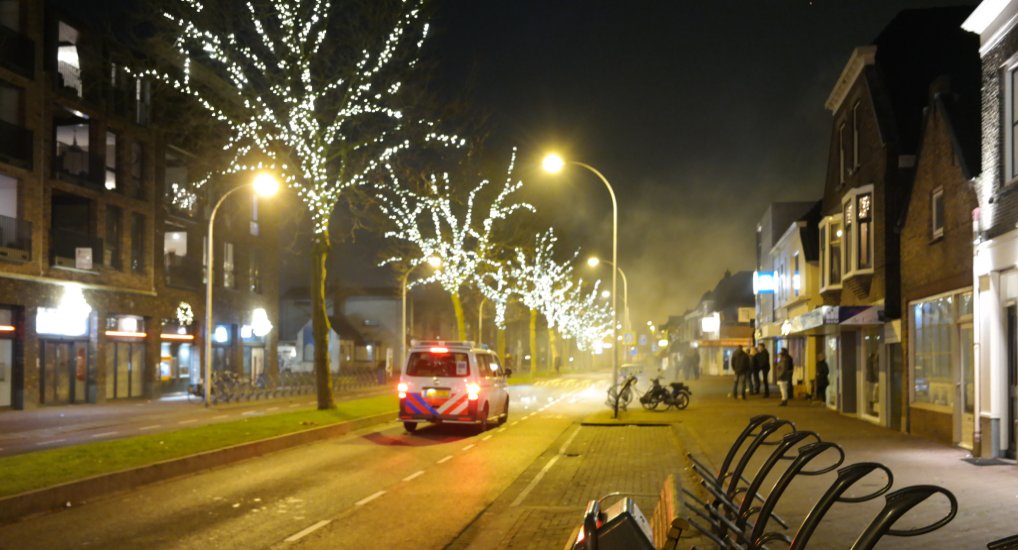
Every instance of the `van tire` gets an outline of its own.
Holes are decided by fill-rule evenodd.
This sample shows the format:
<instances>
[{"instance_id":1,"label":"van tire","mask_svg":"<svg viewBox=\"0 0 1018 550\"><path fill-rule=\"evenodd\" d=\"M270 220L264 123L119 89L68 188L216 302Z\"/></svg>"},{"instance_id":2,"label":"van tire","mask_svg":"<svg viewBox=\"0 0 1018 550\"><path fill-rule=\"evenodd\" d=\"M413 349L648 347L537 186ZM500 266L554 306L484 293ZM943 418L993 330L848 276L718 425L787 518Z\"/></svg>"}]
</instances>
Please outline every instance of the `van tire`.
<instances>
[{"instance_id":1,"label":"van tire","mask_svg":"<svg viewBox=\"0 0 1018 550\"><path fill-rule=\"evenodd\" d=\"M481 434L489 429L489 408L488 403L485 403L480 416L478 430Z\"/></svg>"},{"instance_id":2,"label":"van tire","mask_svg":"<svg viewBox=\"0 0 1018 550\"><path fill-rule=\"evenodd\" d=\"M508 419L509 409L509 398L507 395L505 402L504 409L497 422L500 426L506 423Z\"/></svg>"},{"instance_id":3,"label":"van tire","mask_svg":"<svg viewBox=\"0 0 1018 550\"><path fill-rule=\"evenodd\" d=\"M404 422L403 424L405 429L409 434L413 434L417 429L418 425L418 423L414 422Z\"/></svg>"}]
</instances>

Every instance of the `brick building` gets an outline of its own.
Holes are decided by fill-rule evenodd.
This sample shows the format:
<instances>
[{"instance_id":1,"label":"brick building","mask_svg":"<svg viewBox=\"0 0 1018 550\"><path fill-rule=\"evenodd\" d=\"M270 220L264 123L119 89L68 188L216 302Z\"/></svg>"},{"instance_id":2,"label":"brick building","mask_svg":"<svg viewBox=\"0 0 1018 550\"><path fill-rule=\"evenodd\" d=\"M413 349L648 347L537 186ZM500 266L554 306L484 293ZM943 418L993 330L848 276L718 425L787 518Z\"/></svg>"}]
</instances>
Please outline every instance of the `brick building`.
<instances>
[{"instance_id":1,"label":"brick building","mask_svg":"<svg viewBox=\"0 0 1018 550\"><path fill-rule=\"evenodd\" d=\"M838 410L887 426L900 428L904 412L901 387L903 353L899 342L901 297L898 226L912 182L922 117L930 83L941 74L953 75L972 69L973 36L959 29L970 8L935 8L900 12L870 45L855 49L825 104L833 117L820 232L820 292L825 305L837 307L827 317L823 346L831 371L831 383Z\"/></svg>"},{"instance_id":2,"label":"brick building","mask_svg":"<svg viewBox=\"0 0 1018 550\"><path fill-rule=\"evenodd\" d=\"M0 409L156 396L181 389L201 373L204 305L203 261L208 197L218 197L232 181L203 193L191 189L194 156L166 138L159 105L153 105L150 82L130 77L123 67L129 61L83 23L46 2L29 0L1 0L0 9L0 161ZM215 297L215 366L253 377L276 368L275 335L255 336L251 315L275 319L278 313L278 264L266 254L277 247L273 213L240 193L227 201L217 218Z\"/></svg>"},{"instance_id":3,"label":"brick building","mask_svg":"<svg viewBox=\"0 0 1018 550\"><path fill-rule=\"evenodd\" d=\"M908 431L969 449L973 448L974 416L974 388L972 293L972 214L978 203L971 182L979 172L979 81L976 73L964 81L937 80L931 87L919 146L916 171L900 235L903 326L901 337L908 360L902 392L908 403Z\"/></svg>"}]
</instances>

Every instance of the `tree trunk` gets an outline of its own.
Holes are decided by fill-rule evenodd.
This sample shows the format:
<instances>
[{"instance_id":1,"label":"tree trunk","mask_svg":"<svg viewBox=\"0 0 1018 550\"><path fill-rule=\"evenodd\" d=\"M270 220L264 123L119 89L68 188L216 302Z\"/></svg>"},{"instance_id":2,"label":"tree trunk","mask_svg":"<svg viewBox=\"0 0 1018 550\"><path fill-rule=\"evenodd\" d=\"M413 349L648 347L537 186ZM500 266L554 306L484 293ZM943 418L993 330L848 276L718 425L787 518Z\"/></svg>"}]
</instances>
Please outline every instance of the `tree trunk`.
<instances>
[{"instance_id":1,"label":"tree trunk","mask_svg":"<svg viewBox=\"0 0 1018 550\"><path fill-rule=\"evenodd\" d=\"M497 339L496 346L498 355L504 363L505 362L507 341L506 343L506 330L501 328L497 330Z\"/></svg>"},{"instance_id":2,"label":"tree trunk","mask_svg":"<svg viewBox=\"0 0 1018 550\"><path fill-rule=\"evenodd\" d=\"M550 327L548 329L549 368L549 372L555 369L556 362L559 356L557 345L556 332L554 328ZM555 374L558 374L557 370Z\"/></svg>"},{"instance_id":3,"label":"tree trunk","mask_svg":"<svg viewBox=\"0 0 1018 550\"><path fill-rule=\"evenodd\" d=\"M537 320L537 311L534 309L530 309L529 339L530 359L530 375L536 375L537 371L537 334L536 330Z\"/></svg>"},{"instance_id":4,"label":"tree trunk","mask_svg":"<svg viewBox=\"0 0 1018 550\"><path fill-rule=\"evenodd\" d=\"M331 327L328 316L325 292L326 286L326 262L331 245L327 231L314 236L313 248L311 257L313 265L312 270L311 298L312 302L312 323L314 342L314 366L318 406L319 410L335 408L332 390L332 382L330 369L329 350Z\"/></svg>"},{"instance_id":5,"label":"tree trunk","mask_svg":"<svg viewBox=\"0 0 1018 550\"><path fill-rule=\"evenodd\" d=\"M467 339L465 327L465 321L463 308L458 291L450 294L454 309L457 327L457 332L458 340L463 341Z\"/></svg>"}]
</instances>

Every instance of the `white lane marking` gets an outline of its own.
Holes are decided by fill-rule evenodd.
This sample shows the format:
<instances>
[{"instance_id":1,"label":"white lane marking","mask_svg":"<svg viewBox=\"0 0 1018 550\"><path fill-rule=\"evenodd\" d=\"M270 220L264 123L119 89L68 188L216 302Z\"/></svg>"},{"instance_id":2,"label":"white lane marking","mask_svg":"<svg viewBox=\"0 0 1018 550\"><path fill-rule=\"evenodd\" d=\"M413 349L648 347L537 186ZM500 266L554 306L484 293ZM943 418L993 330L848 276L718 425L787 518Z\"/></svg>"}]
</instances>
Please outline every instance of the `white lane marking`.
<instances>
[{"instance_id":1,"label":"white lane marking","mask_svg":"<svg viewBox=\"0 0 1018 550\"><path fill-rule=\"evenodd\" d=\"M211 418L211 420L217 420L227 418L231 415L225 414L222 415L218 415Z\"/></svg>"},{"instance_id":2,"label":"white lane marking","mask_svg":"<svg viewBox=\"0 0 1018 550\"><path fill-rule=\"evenodd\" d=\"M268 412L275 411L279 409L279 407L271 407L265 410Z\"/></svg>"},{"instance_id":3,"label":"white lane marking","mask_svg":"<svg viewBox=\"0 0 1018 550\"><path fill-rule=\"evenodd\" d=\"M251 415L258 414L258 411L257 411L251 410L253 411L246 411L240 414L243 415Z\"/></svg>"},{"instance_id":4,"label":"white lane marking","mask_svg":"<svg viewBox=\"0 0 1018 550\"><path fill-rule=\"evenodd\" d=\"M538 484L544 476L557 461L574 438L578 435L580 429L578 426L573 433L560 448L559 453L551 459L517 497L511 504L511 507L517 507L529 494Z\"/></svg>"},{"instance_id":5,"label":"white lane marking","mask_svg":"<svg viewBox=\"0 0 1018 550\"><path fill-rule=\"evenodd\" d=\"M67 440L62 438L61 439L57 439L53 440L40 442L36 443L37 446L41 446L62 442Z\"/></svg>"},{"instance_id":6,"label":"white lane marking","mask_svg":"<svg viewBox=\"0 0 1018 550\"><path fill-rule=\"evenodd\" d=\"M441 464L448 461L449 460L450 460L454 457L451 455L449 455L437 461L438 464Z\"/></svg>"},{"instance_id":7,"label":"white lane marking","mask_svg":"<svg viewBox=\"0 0 1018 550\"><path fill-rule=\"evenodd\" d=\"M114 435L118 433L117 431L110 431L112 432L107 432L96 434L94 434L90 437L95 438L100 438L109 436Z\"/></svg>"},{"instance_id":8,"label":"white lane marking","mask_svg":"<svg viewBox=\"0 0 1018 550\"><path fill-rule=\"evenodd\" d=\"M511 426L513 426L517 425L520 421L515 421L511 423Z\"/></svg>"},{"instance_id":9,"label":"white lane marking","mask_svg":"<svg viewBox=\"0 0 1018 550\"><path fill-rule=\"evenodd\" d=\"M462 451L467 451L475 447L475 444L469 444L462 449Z\"/></svg>"},{"instance_id":10,"label":"white lane marking","mask_svg":"<svg viewBox=\"0 0 1018 550\"><path fill-rule=\"evenodd\" d=\"M294 542L318 529L330 523L332 520L322 520L285 539L285 542Z\"/></svg>"},{"instance_id":11,"label":"white lane marking","mask_svg":"<svg viewBox=\"0 0 1018 550\"><path fill-rule=\"evenodd\" d=\"M481 441L486 441L492 438L493 436L489 434L484 437L483 437Z\"/></svg>"},{"instance_id":12,"label":"white lane marking","mask_svg":"<svg viewBox=\"0 0 1018 550\"><path fill-rule=\"evenodd\" d=\"M420 470L404 478L403 479L402 481L407 482L405 481L410 481L424 474L425 472L424 470Z\"/></svg>"},{"instance_id":13,"label":"white lane marking","mask_svg":"<svg viewBox=\"0 0 1018 550\"><path fill-rule=\"evenodd\" d=\"M386 491L381 490L355 503L355 506L361 506L385 494Z\"/></svg>"},{"instance_id":14,"label":"white lane marking","mask_svg":"<svg viewBox=\"0 0 1018 550\"><path fill-rule=\"evenodd\" d=\"M179 424L188 424L197 422L197 419L192 419L188 420L180 421Z\"/></svg>"},{"instance_id":15,"label":"white lane marking","mask_svg":"<svg viewBox=\"0 0 1018 550\"><path fill-rule=\"evenodd\" d=\"M151 426L147 426L141 427L140 426L139 431L144 431L153 429L161 427L161 425L149 425Z\"/></svg>"},{"instance_id":16,"label":"white lane marking","mask_svg":"<svg viewBox=\"0 0 1018 550\"><path fill-rule=\"evenodd\" d=\"M506 427L502 427L495 431L498 432L503 432L507 430L507 428Z\"/></svg>"},{"instance_id":17,"label":"white lane marking","mask_svg":"<svg viewBox=\"0 0 1018 550\"><path fill-rule=\"evenodd\" d=\"M300 406L300 404L298 403L294 403L287 406L290 408L295 408Z\"/></svg>"}]
</instances>

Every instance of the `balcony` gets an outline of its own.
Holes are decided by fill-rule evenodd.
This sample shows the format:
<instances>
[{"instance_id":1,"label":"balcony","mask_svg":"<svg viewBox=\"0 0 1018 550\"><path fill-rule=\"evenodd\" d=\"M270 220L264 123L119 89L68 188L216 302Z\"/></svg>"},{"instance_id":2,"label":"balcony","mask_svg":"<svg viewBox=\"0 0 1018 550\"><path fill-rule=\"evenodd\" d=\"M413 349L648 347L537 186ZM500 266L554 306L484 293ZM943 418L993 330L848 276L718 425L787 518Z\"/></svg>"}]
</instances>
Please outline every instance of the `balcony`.
<instances>
[{"instance_id":1,"label":"balcony","mask_svg":"<svg viewBox=\"0 0 1018 550\"><path fill-rule=\"evenodd\" d=\"M59 143L58 152L54 159L53 170L53 176L59 179L101 190L105 189L105 174L91 169L93 165L100 166L101 162L97 157L77 146L67 147Z\"/></svg>"},{"instance_id":2,"label":"balcony","mask_svg":"<svg viewBox=\"0 0 1018 550\"><path fill-rule=\"evenodd\" d=\"M196 290L202 288L203 284L203 268L200 259L186 256L180 256L170 253L165 255L165 279L167 287L189 290Z\"/></svg>"},{"instance_id":3,"label":"balcony","mask_svg":"<svg viewBox=\"0 0 1018 550\"><path fill-rule=\"evenodd\" d=\"M103 239L94 236L67 229L53 228L50 233L50 265L74 269L82 269L88 271L97 271L104 258ZM78 258L79 250L89 250L91 254L91 267L87 263L79 263ZM86 259L83 255L82 262Z\"/></svg>"},{"instance_id":4,"label":"balcony","mask_svg":"<svg viewBox=\"0 0 1018 550\"><path fill-rule=\"evenodd\" d=\"M31 260L32 231L30 222L0 215L0 260L25 262Z\"/></svg>"},{"instance_id":5,"label":"balcony","mask_svg":"<svg viewBox=\"0 0 1018 550\"><path fill-rule=\"evenodd\" d=\"M21 33L0 25L0 66L1 66L29 79L34 79L35 49L33 41Z\"/></svg>"},{"instance_id":6,"label":"balcony","mask_svg":"<svg viewBox=\"0 0 1018 550\"><path fill-rule=\"evenodd\" d=\"M0 161L26 169L31 170L33 166L33 132L23 127L0 120Z\"/></svg>"}]
</instances>

